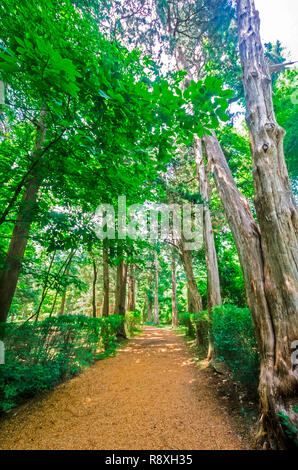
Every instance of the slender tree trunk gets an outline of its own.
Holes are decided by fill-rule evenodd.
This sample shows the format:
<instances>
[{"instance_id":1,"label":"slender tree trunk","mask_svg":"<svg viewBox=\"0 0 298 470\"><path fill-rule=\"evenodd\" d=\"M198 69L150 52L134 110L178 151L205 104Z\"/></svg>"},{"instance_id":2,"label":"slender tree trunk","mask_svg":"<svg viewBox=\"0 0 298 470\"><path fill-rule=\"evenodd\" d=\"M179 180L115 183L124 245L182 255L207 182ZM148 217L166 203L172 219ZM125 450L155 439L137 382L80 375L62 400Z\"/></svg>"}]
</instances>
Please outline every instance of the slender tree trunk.
<instances>
[{"instance_id":1,"label":"slender tree trunk","mask_svg":"<svg viewBox=\"0 0 298 470\"><path fill-rule=\"evenodd\" d=\"M153 273L151 269L148 278L148 287L146 295L147 297L147 318L148 322L152 322L153 306L153 299L152 295L153 285ZM151 268L152 270L152 266L151 264Z\"/></svg>"},{"instance_id":2,"label":"slender tree trunk","mask_svg":"<svg viewBox=\"0 0 298 470\"><path fill-rule=\"evenodd\" d=\"M202 141L197 137L195 137L194 144L194 151L196 163L199 186L200 193L203 200L203 235L206 265L207 269L207 295L209 318L210 327L209 332L209 346L207 359L210 360L213 358L213 347L211 334L212 310L214 307L222 304L217 257L215 247L211 216L209 206L209 201L210 197L209 190L209 183L203 158L202 149Z\"/></svg>"},{"instance_id":3,"label":"slender tree trunk","mask_svg":"<svg viewBox=\"0 0 298 470\"><path fill-rule=\"evenodd\" d=\"M185 249L184 241L182 238L179 244L179 252L181 259L185 272L187 280L188 304L189 313L199 313L202 309L202 301L193 272L191 251Z\"/></svg>"},{"instance_id":4,"label":"slender tree trunk","mask_svg":"<svg viewBox=\"0 0 298 470\"><path fill-rule=\"evenodd\" d=\"M129 268L129 273L128 292L128 305L127 310L130 311L135 311L136 306L135 301L135 286L134 269L133 265L130 265Z\"/></svg>"},{"instance_id":5,"label":"slender tree trunk","mask_svg":"<svg viewBox=\"0 0 298 470\"><path fill-rule=\"evenodd\" d=\"M67 288L65 287L62 294L60 307L59 312L58 314L60 315L64 315L65 306L66 300Z\"/></svg>"},{"instance_id":6,"label":"slender tree trunk","mask_svg":"<svg viewBox=\"0 0 298 470\"><path fill-rule=\"evenodd\" d=\"M98 270L95 259L93 258L92 262L93 268L93 273L92 292L92 315L95 319L97 315L97 311L96 292L96 287Z\"/></svg>"},{"instance_id":7,"label":"slender tree trunk","mask_svg":"<svg viewBox=\"0 0 298 470\"><path fill-rule=\"evenodd\" d=\"M291 190L284 156L283 145L285 133L276 120L273 106L271 77L265 58L260 35L260 19L253 0L237 0L237 8L239 43L244 88L247 112L247 122L250 132L255 196L254 201L261 234L262 251L269 275L265 284L265 290L270 310L273 335L271 347L273 354L273 363L262 379L261 386L263 405L269 408L267 416L263 421L262 438L273 447L285 448L292 444L286 431L287 425L291 430L292 434L296 434L296 443L298 447L298 414L292 409L298 405L298 367L291 363L292 345L298 338L298 217L297 208ZM277 415L283 416L279 421Z\"/></svg>"},{"instance_id":8,"label":"slender tree trunk","mask_svg":"<svg viewBox=\"0 0 298 470\"><path fill-rule=\"evenodd\" d=\"M122 277L122 272L123 266L122 268L122 263L121 263L117 265L116 270L116 276L115 295L115 314L118 315L119 315L120 303L121 287Z\"/></svg>"},{"instance_id":9,"label":"slender tree trunk","mask_svg":"<svg viewBox=\"0 0 298 470\"><path fill-rule=\"evenodd\" d=\"M55 308L58 295L58 290L57 288L55 295L53 303L51 309L49 316L51 317L53 314Z\"/></svg>"},{"instance_id":10,"label":"slender tree trunk","mask_svg":"<svg viewBox=\"0 0 298 470\"><path fill-rule=\"evenodd\" d=\"M127 266L123 260L122 260L118 266L117 267L117 278L116 282L115 301L115 313L119 315L125 315L126 295L127 272Z\"/></svg>"},{"instance_id":11,"label":"slender tree trunk","mask_svg":"<svg viewBox=\"0 0 298 470\"><path fill-rule=\"evenodd\" d=\"M115 293L115 314L125 316L126 308L125 310L126 300L126 294L127 272L127 266L122 259L120 263L117 267L117 273ZM125 338L126 336L125 327L119 335Z\"/></svg>"},{"instance_id":12,"label":"slender tree trunk","mask_svg":"<svg viewBox=\"0 0 298 470\"><path fill-rule=\"evenodd\" d=\"M41 179L38 174L37 167L35 169L30 180L25 184L25 191L23 196L20 210L14 227L12 236L2 272L0 278L0 322L6 321L16 288L21 267L24 254L27 244L30 228L36 209L37 194L40 186ZM45 112L41 111L37 128L34 151L32 157L33 161L39 159L45 139L46 128L44 124Z\"/></svg>"},{"instance_id":13,"label":"slender tree trunk","mask_svg":"<svg viewBox=\"0 0 298 470\"><path fill-rule=\"evenodd\" d=\"M154 324L159 324L159 297L158 293L159 287L158 268L158 260L157 253L155 250L155 282L154 301L154 314L153 316Z\"/></svg>"},{"instance_id":14,"label":"slender tree trunk","mask_svg":"<svg viewBox=\"0 0 298 470\"><path fill-rule=\"evenodd\" d=\"M142 309L142 317L144 323L146 320L146 313L147 301L147 297L145 293L145 296Z\"/></svg>"},{"instance_id":15,"label":"slender tree trunk","mask_svg":"<svg viewBox=\"0 0 298 470\"><path fill-rule=\"evenodd\" d=\"M109 289L110 291L109 282L109 260L108 247L106 242L104 239L103 246L103 299L102 316L106 318L109 314Z\"/></svg>"},{"instance_id":16,"label":"slender tree trunk","mask_svg":"<svg viewBox=\"0 0 298 470\"><path fill-rule=\"evenodd\" d=\"M46 296L48 289L48 281L50 273L54 260L56 253L56 251L54 251L52 256L48 270L46 276L45 280L41 297L39 305L36 312L36 320L38 320L38 319L42 305Z\"/></svg>"},{"instance_id":17,"label":"slender tree trunk","mask_svg":"<svg viewBox=\"0 0 298 470\"><path fill-rule=\"evenodd\" d=\"M172 327L175 328L178 326L178 312L177 301L176 280L176 264L174 254L172 253L171 267L172 269Z\"/></svg>"},{"instance_id":18,"label":"slender tree trunk","mask_svg":"<svg viewBox=\"0 0 298 470\"><path fill-rule=\"evenodd\" d=\"M150 324L153 320L153 303L152 298L148 298L148 307L147 314L148 322L150 322Z\"/></svg>"},{"instance_id":19,"label":"slender tree trunk","mask_svg":"<svg viewBox=\"0 0 298 470\"><path fill-rule=\"evenodd\" d=\"M62 293L61 300L60 308L58 313L59 315L63 315L64 313L66 301L67 289L67 280L69 273L71 262L74 255L74 251L72 250L71 250L63 275L64 277L65 275L65 286Z\"/></svg>"}]
</instances>

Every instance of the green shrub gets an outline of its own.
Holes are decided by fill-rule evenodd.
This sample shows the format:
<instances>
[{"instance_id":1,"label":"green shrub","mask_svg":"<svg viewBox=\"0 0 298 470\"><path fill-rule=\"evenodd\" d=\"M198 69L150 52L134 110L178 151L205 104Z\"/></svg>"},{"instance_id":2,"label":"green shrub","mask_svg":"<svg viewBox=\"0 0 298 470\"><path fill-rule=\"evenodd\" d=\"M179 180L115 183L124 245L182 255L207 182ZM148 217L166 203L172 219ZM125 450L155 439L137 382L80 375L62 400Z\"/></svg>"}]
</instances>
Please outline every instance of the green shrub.
<instances>
[{"instance_id":1,"label":"green shrub","mask_svg":"<svg viewBox=\"0 0 298 470\"><path fill-rule=\"evenodd\" d=\"M225 361L236 379L240 381L250 388L257 390L259 371L259 356L256 339L250 312L248 308L239 308L233 305L224 305L214 308L212 322L212 333L216 357Z\"/></svg>"},{"instance_id":2,"label":"green shrub","mask_svg":"<svg viewBox=\"0 0 298 470\"><path fill-rule=\"evenodd\" d=\"M24 399L33 395L42 390L48 390L61 381L74 375L84 367L93 362L115 346L117 335L124 326L124 317L113 315L106 318L91 318L84 316L64 315L66 316L54 317L38 322L29 321L23 324L9 323L2 325L2 331L5 347L5 364L0 366L0 411L6 411L18 404Z\"/></svg>"},{"instance_id":3,"label":"green shrub","mask_svg":"<svg viewBox=\"0 0 298 470\"><path fill-rule=\"evenodd\" d=\"M200 355L207 356L209 343L209 316L208 311L202 311L191 316L193 324L195 325L195 332Z\"/></svg>"},{"instance_id":4,"label":"green shrub","mask_svg":"<svg viewBox=\"0 0 298 470\"><path fill-rule=\"evenodd\" d=\"M192 320L193 318L193 314L186 312L179 312L179 324L184 326L185 328L186 326L186 332L187 336L192 337L190 338L195 338L196 335L195 326Z\"/></svg>"},{"instance_id":5,"label":"green shrub","mask_svg":"<svg viewBox=\"0 0 298 470\"><path fill-rule=\"evenodd\" d=\"M126 312L125 317L125 321L126 329L128 336L133 336L133 335L137 330L141 322L141 314L138 312L132 311L128 311L130 312Z\"/></svg>"},{"instance_id":6,"label":"green shrub","mask_svg":"<svg viewBox=\"0 0 298 470\"><path fill-rule=\"evenodd\" d=\"M186 327L186 334L191 338L196 338L199 349L200 355L207 355L208 350L209 338L209 317L207 311L203 311L195 314L191 313L186 313L184 312L179 314L179 323Z\"/></svg>"}]
</instances>

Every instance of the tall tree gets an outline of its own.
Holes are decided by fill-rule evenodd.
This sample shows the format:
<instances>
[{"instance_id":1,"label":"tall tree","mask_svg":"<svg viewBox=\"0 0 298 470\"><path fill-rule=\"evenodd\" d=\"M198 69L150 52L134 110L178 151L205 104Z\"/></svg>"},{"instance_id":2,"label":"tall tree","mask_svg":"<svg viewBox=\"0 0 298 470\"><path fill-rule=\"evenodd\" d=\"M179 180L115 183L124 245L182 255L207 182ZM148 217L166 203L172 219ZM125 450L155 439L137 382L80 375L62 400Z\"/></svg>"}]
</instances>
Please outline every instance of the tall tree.
<instances>
[{"instance_id":1,"label":"tall tree","mask_svg":"<svg viewBox=\"0 0 298 470\"><path fill-rule=\"evenodd\" d=\"M14 227L12 236L0 278L0 296L1 300L0 309L0 322L5 322L7 318L18 280L22 262L27 243L30 228L36 209L37 194L41 183L40 176L36 167L32 172L30 178L25 185L25 190L22 199L21 207ZM45 140L46 126L46 115L45 111L41 111L37 125L35 143L34 149L32 155L33 162L37 162L41 157Z\"/></svg>"},{"instance_id":2,"label":"tall tree","mask_svg":"<svg viewBox=\"0 0 298 470\"><path fill-rule=\"evenodd\" d=\"M92 253L92 263L93 271L92 290L92 315L95 319L97 315L97 309L96 292L96 288L98 273L98 266L96 262L95 256Z\"/></svg>"},{"instance_id":3,"label":"tall tree","mask_svg":"<svg viewBox=\"0 0 298 470\"><path fill-rule=\"evenodd\" d=\"M130 263L129 268L128 287L128 297L127 310L130 311L135 311L136 307L135 290L135 284L134 269L134 265Z\"/></svg>"},{"instance_id":4,"label":"tall tree","mask_svg":"<svg viewBox=\"0 0 298 470\"><path fill-rule=\"evenodd\" d=\"M298 337L298 218L297 209L290 185L284 156L283 143L285 133L276 120L272 98L272 86L270 73L265 57L260 35L260 19L253 0L237 0L237 10L239 42L247 115L247 123L250 130L255 194L254 202L261 233L262 250L265 264L265 289L270 310L270 319L272 335L270 343L267 342L267 355L273 357L267 368L265 377L261 377L261 398L266 404L269 411L264 420L263 430L271 445L283 446L281 435L285 421L294 428L297 436L298 430L298 414L292 409L297 404L298 376L298 368L291 363L292 344Z\"/></svg>"},{"instance_id":5,"label":"tall tree","mask_svg":"<svg viewBox=\"0 0 298 470\"><path fill-rule=\"evenodd\" d=\"M125 259L121 259L119 264L117 266L117 273L115 293L115 314L120 315L125 315L126 305L126 298L127 276L127 265L124 260Z\"/></svg>"},{"instance_id":6,"label":"tall tree","mask_svg":"<svg viewBox=\"0 0 298 470\"><path fill-rule=\"evenodd\" d=\"M155 263L154 261L155 271L155 279L154 298L154 307L153 318L154 324L159 324L159 283L158 268L159 270L158 255L156 250L154 253L154 257Z\"/></svg>"},{"instance_id":7,"label":"tall tree","mask_svg":"<svg viewBox=\"0 0 298 470\"><path fill-rule=\"evenodd\" d=\"M109 260L108 245L106 239L103 242L103 299L102 316L106 318L109 314L109 294L110 296L109 289L110 291L109 284Z\"/></svg>"},{"instance_id":8,"label":"tall tree","mask_svg":"<svg viewBox=\"0 0 298 470\"><path fill-rule=\"evenodd\" d=\"M207 269L207 299L210 325L212 320L212 309L216 306L221 305L222 302L220 290L220 283L218 267L217 256L215 247L211 216L209 205L210 194L209 185L209 179L203 158L202 149L202 140L195 136L194 149L200 193L203 201L203 235L206 265ZM213 348L211 335L209 331L209 340L208 359L211 360L213 353Z\"/></svg>"},{"instance_id":9,"label":"tall tree","mask_svg":"<svg viewBox=\"0 0 298 470\"><path fill-rule=\"evenodd\" d=\"M187 250L186 251L184 239L182 238L179 244L179 248L178 248L181 259L184 269L186 276L187 282L188 304L188 309L189 313L199 313L202 309L202 299L198 289L193 270L192 261L192 255L191 251Z\"/></svg>"},{"instance_id":10,"label":"tall tree","mask_svg":"<svg viewBox=\"0 0 298 470\"><path fill-rule=\"evenodd\" d=\"M274 354L273 347L275 334L273 328L270 304L266 287L266 283L270 283L270 278L264 260L260 230L251 212L249 203L237 188L219 143L214 132L212 136L205 135L203 141L206 154L225 212L237 249L245 283L247 302L251 312L261 355L259 394L260 392L261 414L260 426L257 438L258 442L274 448L281 446L287 446L283 430L278 416L268 401L268 397L273 386L268 390L269 371L274 369Z\"/></svg>"},{"instance_id":11,"label":"tall tree","mask_svg":"<svg viewBox=\"0 0 298 470\"><path fill-rule=\"evenodd\" d=\"M178 326L178 313L177 298L176 277L176 265L175 256L172 250L171 258L171 262L172 282L172 327L175 328Z\"/></svg>"}]
</instances>

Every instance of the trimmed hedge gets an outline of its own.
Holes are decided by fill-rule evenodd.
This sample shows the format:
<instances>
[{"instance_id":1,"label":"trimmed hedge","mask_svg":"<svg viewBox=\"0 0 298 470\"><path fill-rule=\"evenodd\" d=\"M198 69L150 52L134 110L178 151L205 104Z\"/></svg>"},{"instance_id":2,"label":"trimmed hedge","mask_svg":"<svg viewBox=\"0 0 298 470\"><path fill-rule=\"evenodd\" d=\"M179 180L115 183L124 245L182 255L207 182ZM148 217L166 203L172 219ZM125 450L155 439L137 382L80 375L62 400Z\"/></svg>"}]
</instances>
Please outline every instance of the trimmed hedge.
<instances>
[{"instance_id":1,"label":"trimmed hedge","mask_svg":"<svg viewBox=\"0 0 298 470\"><path fill-rule=\"evenodd\" d=\"M4 335L5 351L5 364L0 366L0 411L6 411L17 405L26 398L31 397L40 391L51 389L58 383L76 374L84 367L112 351L116 347L117 336L123 336L124 326L124 316L114 315L104 318L93 318L82 316L65 315L58 317L54 317L38 322L27 322L21 325L16 323L8 323L2 326L2 331ZM130 333L135 327L135 322L133 326L128 318L128 326Z\"/></svg>"}]
</instances>

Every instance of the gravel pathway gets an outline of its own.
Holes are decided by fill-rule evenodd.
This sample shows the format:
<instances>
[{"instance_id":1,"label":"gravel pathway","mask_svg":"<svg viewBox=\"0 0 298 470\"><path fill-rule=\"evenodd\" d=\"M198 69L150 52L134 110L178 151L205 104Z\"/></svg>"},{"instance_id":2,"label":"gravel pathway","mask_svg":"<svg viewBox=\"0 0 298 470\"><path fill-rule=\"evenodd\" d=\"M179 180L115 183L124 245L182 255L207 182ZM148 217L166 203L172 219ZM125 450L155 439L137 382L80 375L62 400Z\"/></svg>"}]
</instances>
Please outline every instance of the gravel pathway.
<instances>
[{"instance_id":1,"label":"gravel pathway","mask_svg":"<svg viewBox=\"0 0 298 470\"><path fill-rule=\"evenodd\" d=\"M191 357L183 338L169 330L150 327L145 327L142 334L132 340L115 355L98 362L75 378L60 385L44 396L29 401L17 410L14 415L2 420L0 428L0 449L89 449L94 450L145 449L149 450L242 449L248 448L236 433L232 420L222 408L216 398L206 371L199 369Z\"/></svg>"}]
</instances>

